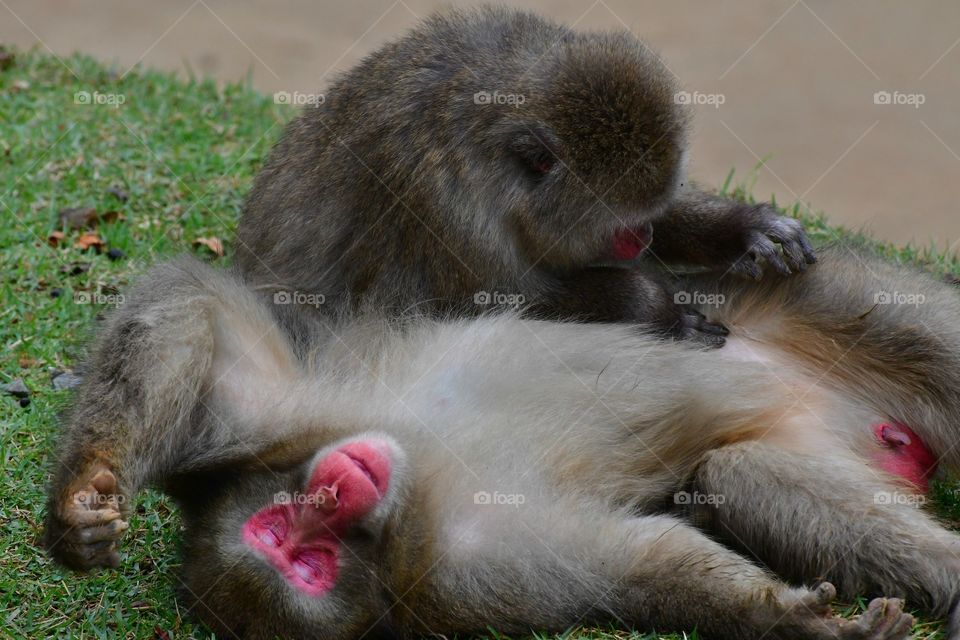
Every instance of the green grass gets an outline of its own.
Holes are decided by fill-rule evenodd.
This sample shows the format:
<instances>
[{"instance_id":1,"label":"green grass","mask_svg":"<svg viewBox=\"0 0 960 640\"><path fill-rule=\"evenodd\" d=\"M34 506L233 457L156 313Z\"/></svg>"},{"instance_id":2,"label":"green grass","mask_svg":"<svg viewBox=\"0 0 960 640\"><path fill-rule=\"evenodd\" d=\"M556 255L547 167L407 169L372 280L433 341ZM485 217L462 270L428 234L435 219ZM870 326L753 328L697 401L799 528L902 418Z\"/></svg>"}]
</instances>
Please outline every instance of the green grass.
<instances>
[{"instance_id":1,"label":"green grass","mask_svg":"<svg viewBox=\"0 0 960 640\"><path fill-rule=\"evenodd\" d=\"M23 409L12 396L0 396L0 453L5 471L0 478L0 637L162 637L209 637L175 601L179 520L173 504L154 492L142 496L123 546L124 561L121 569L89 574L71 573L51 563L38 544L44 509L44 494L58 414L68 400L68 393L53 391L48 370L71 368L82 359L83 345L104 306L75 303L75 295L123 291L135 276L163 256L195 250L193 240L213 236L225 240L228 260L242 198L261 160L293 112L245 86L179 80L169 75L139 70L127 75L79 55L62 61L33 53L20 53L13 67L0 73L0 217L0 384L21 377L33 392L31 405ZM96 229L108 247L119 249L128 257L118 261L72 246L80 232L59 228L58 211L79 205L120 212L121 217ZM878 250L896 259L920 262L937 273L960 272L958 262L928 251L878 246ZM123 95L125 102L119 106L75 104L74 94L81 91ZM829 227L822 217L805 216L814 237L819 240L856 235ZM619 631L577 630L564 638L651 638ZM936 492L946 514L960 517L960 500L949 486ZM917 638L937 638L937 624L919 624ZM67 237L57 248L49 246L47 236L60 229ZM749 192L749 184L734 188L729 180L725 188L742 196ZM125 203L107 191L114 186L130 195Z\"/></svg>"}]
</instances>

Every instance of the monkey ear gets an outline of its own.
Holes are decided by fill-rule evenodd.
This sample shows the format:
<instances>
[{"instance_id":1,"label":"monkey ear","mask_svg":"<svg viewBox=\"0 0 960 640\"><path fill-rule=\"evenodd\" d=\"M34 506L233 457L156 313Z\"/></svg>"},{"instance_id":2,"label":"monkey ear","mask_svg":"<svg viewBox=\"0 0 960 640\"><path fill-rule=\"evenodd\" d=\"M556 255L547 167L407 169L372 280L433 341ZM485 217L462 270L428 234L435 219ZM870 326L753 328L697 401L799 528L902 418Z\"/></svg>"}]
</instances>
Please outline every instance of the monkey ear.
<instances>
[{"instance_id":1,"label":"monkey ear","mask_svg":"<svg viewBox=\"0 0 960 640\"><path fill-rule=\"evenodd\" d=\"M524 172L531 178L538 181L551 173L559 161L558 151L559 145L555 134L547 127L541 123L521 124L515 129L509 144L510 153L516 160Z\"/></svg>"}]
</instances>

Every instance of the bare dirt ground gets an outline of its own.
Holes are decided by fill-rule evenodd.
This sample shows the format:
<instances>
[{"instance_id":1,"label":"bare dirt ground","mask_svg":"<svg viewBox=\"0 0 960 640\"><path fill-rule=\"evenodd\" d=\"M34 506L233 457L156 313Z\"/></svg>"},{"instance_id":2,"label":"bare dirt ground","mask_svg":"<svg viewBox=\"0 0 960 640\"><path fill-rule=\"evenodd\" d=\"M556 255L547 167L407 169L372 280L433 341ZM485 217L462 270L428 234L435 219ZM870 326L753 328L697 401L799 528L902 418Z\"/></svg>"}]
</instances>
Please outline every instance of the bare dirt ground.
<instances>
[{"instance_id":1,"label":"bare dirt ground","mask_svg":"<svg viewBox=\"0 0 960 640\"><path fill-rule=\"evenodd\" d=\"M763 158L768 160L757 176L755 195L766 198L774 193L780 203L804 202L826 212L833 222L871 232L879 238L955 250L960 243L960 73L960 4L951 0L875 0L870 2L815 0L534 0L508 3L533 9L579 28L629 28L657 50L699 104L691 174L706 185L719 185L732 167L744 176ZM254 85L266 92L320 92L334 73L355 63L367 52L414 24L420 17L446 4L433 0L283 1L227 0L0 0L0 42L39 47L64 55L78 50L115 63L122 73L137 63L234 81L251 75Z\"/></svg>"}]
</instances>

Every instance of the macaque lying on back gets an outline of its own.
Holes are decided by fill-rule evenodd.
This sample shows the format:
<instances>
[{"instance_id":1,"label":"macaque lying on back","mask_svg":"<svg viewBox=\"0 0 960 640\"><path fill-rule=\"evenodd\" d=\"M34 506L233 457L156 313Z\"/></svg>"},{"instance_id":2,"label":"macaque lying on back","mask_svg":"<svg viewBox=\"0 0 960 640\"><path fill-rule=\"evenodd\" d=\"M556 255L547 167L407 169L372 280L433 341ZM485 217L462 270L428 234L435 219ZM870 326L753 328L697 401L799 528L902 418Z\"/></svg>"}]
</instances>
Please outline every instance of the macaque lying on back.
<instances>
[{"instance_id":1,"label":"macaque lying on back","mask_svg":"<svg viewBox=\"0 0 960 640\"><path fill-rule=\"evenodd\" d=\"M960 597L960 538L916 506L935 464L953 472L960 466L960 299L950 286L846 248L825 251L820 264L799 276L736 284L692 280L685 285L695 298L717 302L714 314L732 331L725 347L708 351L642 334L635 326L541 322L505 315L468 320L410 322L404 329L370 317L343 324L338 338L319 344L309 367L299 360L265 304L230 275L184 260L157 266L107 322L62 437L50 494L47 539L52 555L65 564L86 568L121 563L118 544L137 491L151 484L175 495L184 510L184 603L219 634L253 638L292 637L341 638L468 634L492 627L510 635L604 621L659 632L697 630L702 638L907 638L912 622L902 602L933 616L947 616ZM861 616L850 621L831 614L835 594L876 597ZM885 304L884 292L911 292L922 305Z\"/></svg>"}]
</instances>

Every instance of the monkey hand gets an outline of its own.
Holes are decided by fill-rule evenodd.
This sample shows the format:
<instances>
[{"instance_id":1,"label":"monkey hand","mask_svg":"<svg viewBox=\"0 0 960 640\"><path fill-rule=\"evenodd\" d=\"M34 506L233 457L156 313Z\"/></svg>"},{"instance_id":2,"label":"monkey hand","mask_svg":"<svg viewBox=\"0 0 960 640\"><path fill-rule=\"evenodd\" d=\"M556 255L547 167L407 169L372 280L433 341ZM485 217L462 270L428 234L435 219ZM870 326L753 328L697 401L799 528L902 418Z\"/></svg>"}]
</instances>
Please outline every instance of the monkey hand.
<instances>
[{"instance_id":1,"label":"monkey hand","mask_svg":"<svg viewBox=\"0 0 960 640\"><path fill-rule=\"evenodd\" d=\"M903 601L887 597L874 599L863 614L853 619L847 619L835 616L830 605L837 593L832 584L824 582L813 590L791 589L783 593L778 600L779 615L771 630L774 637L843 640L899 640L909 638L914 618L903 611Z\"/></svg>"},{"instance_id":2,"label":"monkey hand","mask_svg":"<svg viewBox=\"0 0 960 640\"><path fill-rule=\"evenodd\" d=\"M124 518L124 495L119 491L117 478L104 462L95 462L87 467L65 491L59 493L51 505L46 524L45 536L48 548L56 560L69 567L76 569L88 569L99 566L115 567L119 565L117 542L129 525Z\"/></svg>"},{"instance_id":3,"label":"monkey hand","mask_svg":"<svg viewBox=\"0 0 960 640\"><path fill-rule=\"evenodd\" d=\"M816 257L813 249L800 222L794 219L780 215L772 205L764 203L757 205L741 205L744 209L741 215L734 217L743 226L735 232L738 237L732 249L736 252L730 267L731 272L758 280L762 276L761 259L782 275L789 275L794 271L804 271L808 264L816 263Z\"/></svg>"},{"instance_id":4,"label":"monkey hand","mask_svg":"<svg viewBox=\"0 0 960 640\"><path fill-rule=\"evenodd\" d=\"M683 340L690 340L701 343L707 346L719 348L725 344L725 336L729 335L729 330L723 325L708 321L705 315L690 307L682 307L676 336Z\"/></svg>"}]
</instances>

